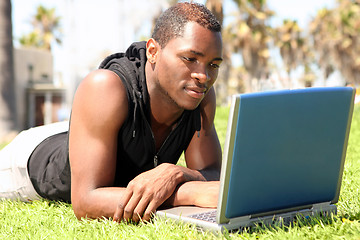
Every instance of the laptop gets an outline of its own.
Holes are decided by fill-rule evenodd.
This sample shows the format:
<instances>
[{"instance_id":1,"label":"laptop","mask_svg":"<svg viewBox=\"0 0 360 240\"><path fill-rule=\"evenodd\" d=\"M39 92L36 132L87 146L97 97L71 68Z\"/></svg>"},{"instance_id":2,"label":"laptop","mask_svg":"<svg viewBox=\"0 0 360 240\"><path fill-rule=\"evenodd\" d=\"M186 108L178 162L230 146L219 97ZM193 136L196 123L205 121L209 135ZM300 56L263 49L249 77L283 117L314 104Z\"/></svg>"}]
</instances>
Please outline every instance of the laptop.
<instances>
[{"instance_id":1,"label":"laptop","mask_svg":"<svg viewBox=\"0 0 360 240\"><path fill-rule=\"evenodd\" d=\"M192 223L203 229L214 231L234 230L259 224L272 224L276 222L289 223L298 215L308 218L308 216L337 214L336 204L339 198L341 183L354 102L355 89L348 87L325 87L240 94L232 96L227 132L223 152L223 157L220 178L220 189L217 209L202 208L193 206L184 206L158 210L155 214L160 217L171 218L188 223Z\"/></svg>"}]
</instances>

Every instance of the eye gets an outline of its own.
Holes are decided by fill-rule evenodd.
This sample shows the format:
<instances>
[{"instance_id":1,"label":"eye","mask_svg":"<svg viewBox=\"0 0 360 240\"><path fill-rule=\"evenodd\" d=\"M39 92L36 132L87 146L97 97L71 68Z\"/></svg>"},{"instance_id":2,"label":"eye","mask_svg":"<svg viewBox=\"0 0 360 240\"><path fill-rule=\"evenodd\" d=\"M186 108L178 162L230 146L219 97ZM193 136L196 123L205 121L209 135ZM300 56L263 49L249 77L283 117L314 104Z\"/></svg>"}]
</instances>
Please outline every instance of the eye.
<instances>
[{"instance_id":1,"label":"eye","mask_svg":"<svg viewBox=\"0 0 360 240\"><path fill-rule=\"evenodd\" d=\"M211 63L210 62L210 66L215 69L221 68L220 67L220 65L219 64Z\"/></svg>"},{"instance_id":2,"label":"eye","mask_svg":"<svg viewBox=\"0 0 360 240\"><path fill-rule=\"evenodd\" d=\"M182 58L184 61L191 62L195 62L196 60L196 58L191 58L183 56Z\"/></svg>"}]
</instances>

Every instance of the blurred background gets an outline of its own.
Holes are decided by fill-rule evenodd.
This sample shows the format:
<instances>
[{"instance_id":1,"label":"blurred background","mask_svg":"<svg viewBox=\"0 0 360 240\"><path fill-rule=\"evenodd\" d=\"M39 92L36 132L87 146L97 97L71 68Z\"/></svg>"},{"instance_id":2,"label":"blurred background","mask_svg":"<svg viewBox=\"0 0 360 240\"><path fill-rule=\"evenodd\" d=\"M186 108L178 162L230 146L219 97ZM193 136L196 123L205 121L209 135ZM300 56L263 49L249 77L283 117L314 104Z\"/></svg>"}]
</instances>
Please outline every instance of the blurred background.
<instances>
[{"instance_id":1,"label":"blurred background","mask_svg":"<svg viewBox=\"0 0 360 240\"><path fill-rule=\"evenodd\" d=\"M91 71L97 68L102 59L111 53L124 51L132 42L149 39L155 20L162 11L178 1L168 0L0 0L0 143L10 135L26 128L69 119L73 95L80 81ZM359 86L360 79L360 0L305 0L299 1L277 0L201 0L195 1L204 4L217 16L223 27L224 59L215 87L218 105L227 105L231 94L237 93L274 90L288 88L296 88L326 86Z\"/></svg>"}]
</instances>

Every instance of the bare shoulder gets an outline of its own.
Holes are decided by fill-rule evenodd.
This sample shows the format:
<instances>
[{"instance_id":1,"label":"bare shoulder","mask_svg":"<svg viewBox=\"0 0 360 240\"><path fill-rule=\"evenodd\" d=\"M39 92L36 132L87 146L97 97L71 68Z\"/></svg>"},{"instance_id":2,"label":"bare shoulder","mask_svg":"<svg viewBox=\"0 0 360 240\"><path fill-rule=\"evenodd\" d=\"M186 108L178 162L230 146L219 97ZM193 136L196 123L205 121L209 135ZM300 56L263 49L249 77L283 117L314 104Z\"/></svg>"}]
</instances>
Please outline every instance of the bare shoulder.
<instances>
[{"instance_id":1,"label":"bare shoulder","mask_svg":"<svg viewBox=\"0 0 360 240\"><path fill-rule=\"evenodd\" d=\"M81 100L89 99L91 101L94 96L96 101L100 104L106 100L110 100L113 98L119 100L126 100L126 91L124 86L118 75L111 71L102 69L100 70L96 70L87 75L81 83L75 95L75 101L77 97L78 98L85 98Z\"/></svg>"},{"instance_id":2,"label":"bare shoulder","mask_svg":"<svg viewBox=\"0 0 360 240\"><path fill-rule=\"evenodd\" d=\"M125 88L119 77L114 72L107 70L95 70L85 77L77 89L74 99L72 111L72 120L83 122L91 128L101 125L113 126L111 125L121 124L122 120L127 117L128 102Z\"/></svg>"},{"instance_id":3,"label":"bare shoulder","mask_svg":"<svg viewBox=\"0 0 360 240\"><path fill-rule=\"evenodd\" d=\"M92 177L93 185L107 185L111 184L113 175L109 174L106 178L100 172L104 170L111 171L105 168L113 168L116 163L116 154L117 134L128 114L128 102L125 88L122 83L121 79L114 73L108 70L96 70L87 75L79 86L75 94L72 109L70 125L69 146L69 153L72 172L72 177L74 181L73 187L77 186L78 179L82 179L83 172L85 171Z\"/></svg>"}]
</instances>

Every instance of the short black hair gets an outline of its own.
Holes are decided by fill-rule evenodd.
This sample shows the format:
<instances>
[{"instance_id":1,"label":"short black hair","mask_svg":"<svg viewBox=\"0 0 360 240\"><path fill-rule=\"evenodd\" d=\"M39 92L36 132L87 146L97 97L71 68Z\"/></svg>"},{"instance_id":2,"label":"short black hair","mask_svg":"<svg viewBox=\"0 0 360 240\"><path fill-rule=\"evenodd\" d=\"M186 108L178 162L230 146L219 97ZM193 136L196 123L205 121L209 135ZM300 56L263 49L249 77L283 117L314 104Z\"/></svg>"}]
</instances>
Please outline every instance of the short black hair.
<instances>
[{"instance_id":1,"label":"short black hair","mask_svg":"<svg viewBox=\"0 0 360 240\"><path fill-rule=\"evenodd\" d=\"M174 38L181 37L183 34L185 25L189 22L195 22L199 24L203 27L211 31L216 32L221 32L221 25L212 12L203 5L198 3L182 2L184 3L178 3L169 8L164 12L160 16L157 20L155 26L152 36L152 38L156 40L163 49L169 41Z\"/></svg>"}]
</instances>

